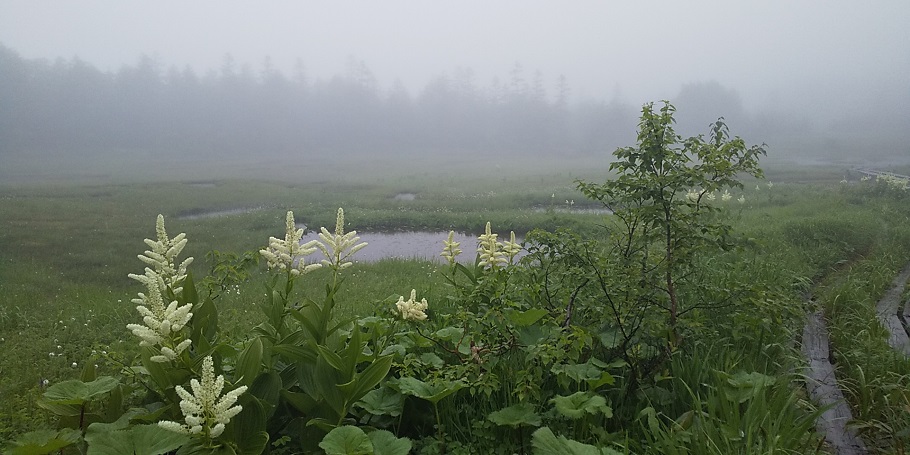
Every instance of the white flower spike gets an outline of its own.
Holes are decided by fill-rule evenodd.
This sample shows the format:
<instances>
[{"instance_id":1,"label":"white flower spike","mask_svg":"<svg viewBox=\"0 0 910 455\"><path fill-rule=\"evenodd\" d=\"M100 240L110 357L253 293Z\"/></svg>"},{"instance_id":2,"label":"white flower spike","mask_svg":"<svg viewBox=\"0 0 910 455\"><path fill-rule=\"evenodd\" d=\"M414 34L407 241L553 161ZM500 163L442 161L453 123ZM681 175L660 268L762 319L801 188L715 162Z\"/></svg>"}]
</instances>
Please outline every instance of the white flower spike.
<instances>
[{"instance_id":1,"label":"white flower spike","mask_svg":"<svg viewBox=\"0 0 910 455\"><path fill-rule=\"evenodd\" d=\"M143 317L143 324L128 324L127 328L135 335L141 339L140 346L158 347L160 354L151 357L152 361L162 363L173 361L191 345L191 341L183 337L181 331L191 319L194 314L190 312L193 306L191 302L179 307L177 301L172 301L165 307L162 291L165 287L163 279L153 270L146 268L145 275L130 274L129 276L145 284L148 290L148 295L139 292L139 298L131 301L137 304L137 310Z\"/></svg>"},{"instance_id":2,"label":"white flower spike","mask_svg":"<svg viewBox=\"0 0 910 455\"><path fill-rule=\"evenodd\" d=\"M501 251L502 244L497 241L498 234L491 233L491 224L487 221L485 229L485 234L480 235L477 250L480 255L480 260L479 265L483 267L495 268L506 264L507 260L503 251Z\"/></svg>"},{"instance_id":3,"label":"white flower spike","mask_svg":"<svg viewBox=\"0 0 910 455\"><path fill-rule=\"evenodd\" d=\"M425 298L418 302L416 300L416 289L412 289L409 300L405 301L404 296L400 296L396 306L403 320L407 320L422 321L427 319L426 311L428 307L428 304Z\"/></svg>"},{"instance_id":4,"label":"white flower spike","mask_svg":"<svg viewBox=\"0 0 910 455\"><path fill-rule=\"evenodd\" d=\"M455 242L454 239L455 231L449 231L448 239L444 241L444 248L440 256L444 257L448 261L450 265L454 265L455 262L458 255L462 254L462 250L458 247L460 246L460 242Z\"/></svg>"},{"instance_id":5,"label":"white flower spike","mask_svg":"<svg viewBox=\"0 0 910 455\"><path fill-rule=\"evenodd\" d=\"M321 251L327 259L321 260L322 264L333 269L337 272L351 266L353 262L347 261L354 253L367 246L367 243L356 243L361 239L356 236L356 231L352 231L348 233L344 233L344 213L342 208L339 207L336 218L336 225L334 234L330 233L325 227L322 227L319 236L322 242L317 242L313 245Z\"/></svg>"},{"instance_id":6,"label":"white flower spike","mask_svg":"<svg viewBox=\"0 0 910 455\"><path fill-rule=\"evenodd\" d=\"M144 242L151 248L142 255L138 255L138 258L153 268L155 272L159 275L167 286L176 294L182 291L180 285L186 277L186 269L194 260L190 256L177 266L176 259L187 243L186 235L182 232L173 238L169 238L165 229L163 215L159 214L156 223L156 234L157 240L145 239Z\"/></svg>"},{"instance_id":7,"label":"white flower spike","mask_svg":"<svg viewBox=\"0 0 910 455\"><path fill-rule=\"evenodd\" d=\"M510 240L503 242L503 253L508 257L508 261L510 264L513 263L515 256L521 251L522 247L519 243L516 242L515 232L510 230Z\"/></svg>"},{"instance_id":8,"label":"white flower spike","mask_svg":"<svg viewBox=\"0 0 910 455\"><path fill-rule=\"evenodd\" d=\"M192 394L179 385L174 388L181 399L180 408L185 418L185 425L172 421L162 421L158 422L159 427L179 433L204 436L210 439L216 438L222 434L227 423L235 416L242 411L242 405L234 405L240 395L247 391L247 386L238 387L219 398L224 386L224 378L221 374L215 377L212 356L207 356L203 361L201 382L193 378L190 383Z\"/></svg>"},{"instance_id":9,"label":"white flower spike","mask_svg":"<svg viewBox=\"0 0 910 455\"><path fill-rule=\"evenodd\" d=\"M267 260L269 268L289 271L291 275L298 276L319 268L322 264L306 264L303 258L317 250L316 246L318 242L314 240L301 245L300 241L303 235L303 229L296 229L293 211L288 211L286 215L286 234L283 240L270 236L268 248L258 251Z\"/></svg>"}]
</instances>

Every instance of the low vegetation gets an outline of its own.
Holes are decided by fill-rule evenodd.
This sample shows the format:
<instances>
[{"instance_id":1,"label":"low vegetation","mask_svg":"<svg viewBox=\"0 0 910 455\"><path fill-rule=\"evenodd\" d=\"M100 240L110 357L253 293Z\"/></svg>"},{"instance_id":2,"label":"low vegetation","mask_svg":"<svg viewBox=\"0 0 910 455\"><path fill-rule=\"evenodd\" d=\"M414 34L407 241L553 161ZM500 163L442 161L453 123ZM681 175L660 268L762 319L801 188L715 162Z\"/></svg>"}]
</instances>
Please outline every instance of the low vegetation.
<instances>
[{"instance_id":1,"label":"low vegetation","mask_svg":"<svg viewBox=\"0 0 910 455\"><path fill-rule=\"evenodd\" d=\"M767 182L757 162L766 150L748 146L717 122L707 137L679 138L673 131L673 107L644 107L636 146L617 150L609 178L498 175L469 182L412 179L407 182L294 184L230 181L104 186L3 188L1 195L0 344L11 354L0 359L0 435L12 453L326 453L335 454L536 453L649 454L812 453L825 450L813 429L819 412L805 396L797 341L810 293L823 306L830 322L834 352L860 432L881 453L902 453L910 436L907 387L910 362L891 351L875 316L875 303L910 256L910 211L902 182L845 179L837 173L810 183ZM479 235L475 246L440 237L440 261L386 260L368 264L355 262L361 243L356 230L460 230ZM301 244L302 224L322 227L319 242ZM251 209L219 218L197 215L235 208ZM415 193L415 200L395 199L398 193ZM607 209L611 216L577 209Z\"/></svg>"}]
</instances>

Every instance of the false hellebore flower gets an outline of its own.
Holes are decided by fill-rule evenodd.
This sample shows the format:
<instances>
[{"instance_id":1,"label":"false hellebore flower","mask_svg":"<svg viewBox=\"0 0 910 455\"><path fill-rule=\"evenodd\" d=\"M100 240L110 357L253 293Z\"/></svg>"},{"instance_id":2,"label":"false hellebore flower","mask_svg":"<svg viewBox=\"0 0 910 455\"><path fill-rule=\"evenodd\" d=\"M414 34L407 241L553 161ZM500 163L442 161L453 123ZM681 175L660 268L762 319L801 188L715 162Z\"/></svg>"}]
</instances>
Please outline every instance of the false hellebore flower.
<instances>
[{"instance_id":1,"label":"false hellebore flower","mask_svg":"<svg viewBox=\"0 0 910 455\"><path fill-rule=\"evenodd\" d=\"M400 296L396 306L403 320L409 320L422 321L427 319L426 311L428 307L428 304L425 298L418 302L416 300L416 289L412 289L409 300L405 301L403 296Z\"/></svg>"},{"instance_id":2,"label":"false hellebore flower","mask_svg":"<svg viewBox=\"0 0 910 455\"><path fill-rule=\"evenodd\" d=\"M186 269L194 260L190 256L177 266L176 259L187 243L185 233L180 233L172 239L168 237L164 224L164 216L159 213L156 223L156 234L157 240L145 239L144 242L152 249L137 257L142 261L153 268L156 273L176 295L182 291L180 285L186 277Z\"/></svg>"},{"instance_id":3,"label":"false hellebore flower","mask_svg":"<svg viewBox=\"0 0 910 455\"><path fill-rule=\"evenodd\" d=\"M224 386L224 378L222 374L215 377L212 356L206 356L203 361L201 382L194 378L190 383L192 394L179 385L174 388L181 399L180 408L185 418L185 425L172 421L162 421L158 422L159 427L175 432L193 435L204 435L211 439L216 438L222 434L227 423L243 409L241 405L233 406L239 396L247 390L247 386L241 386L227 393L219 399Z\"/></svg>"},{"instance_id":4,"label":"false hellebore flower","mask_svg":"<svg viewBox=\"0 0 910 455\"><path fill-rule=\"evenodd\" d=\"M463 252L459 247L461 242L455 242L454 239L455 231L449 231L448 239L444 241L444 248L440 256L444 257L448 261L450 265L454 264L457 256Z\"/></svg>"},{"instance_id":5,"label":"false hellebore flower","mask_svg":"<svg viewBox=\"0 0 910 455\"><path fill-rule=\"evenodd\" d=\"M479 265L494 268L507 263L506 254L499 249L503 246L497 240L498 234L492 234L490 222L486 222L485 233L479 236L479 241L477 250L480 255L480 260Z\"/></svg>"},{"instance_id":6,"label":"false hellebore flower","mask_svg":"<svg viewBox=\"0 0 910 455\"><path fill-rule=\"evenodd\" d=\"M303 235L303 229L296 229L293 211L288 211L286 217L286 234L284 240L273 237L269 238L269 245L267 249L260 250L260 254L267 260L269 269L289 270L292 275L300 275L321 267L321 264L305 264L302 258L316 251L315 245L319 242L314 240L301 245L300 241Z\"/></svg>"},{"instance_id":7,"label":"false hellebore flower","mask_svg":"<svg viewBox=\"0 0 910 455\"><path fill-rule=\"evenodd\" d=\"M166 285L162 277L149 268L145 268L145 275L130 274L129 277L145 284L148 290L148 294L139 293L139 298L131 300L138 305L137 309L143 317L143 324L128 324L127 328L135 335L141 339L140 346L158 347L160 354L150 357L152 361L162 363L174 360L191 345L190 339L184 339L181 329L190 321L193 315L190 311L193 306L192 302L179 307L177 301L172 301L165 307L162 292Z\"/></svg>"},{"instance_id":8,"label":"false hellebore flower","mask_svg":"<svg viewBox=\"0 0 910 455\"><path fill-rule=\"evenodd\" d=\"M344 213L342 208L338 208L335 231L333 235L325 227L321 227L321 232L319 236L322 242L316 242L315 247L319 248L327 259L321 261L323 265L331 268L337 272L353 265L347 259L355 253L366 246L368 243L356 243L361 239L356 236L356 231L352 231L348 233L344 233Z\"/></svg>"},{"instance_id":9,"label":"false hellebore flower","mask_svg":"<svg viewBox=\"0 0 910 455\"><path fill-rule=\"evenodd\" d=\"M510 240L503 242L503 251L506 256L508 256L508 261L511 265L516 255L520 252L522 248L520 244L516 242L515 234L513 230L510 233Z\"/></svg>"}]
</instances>

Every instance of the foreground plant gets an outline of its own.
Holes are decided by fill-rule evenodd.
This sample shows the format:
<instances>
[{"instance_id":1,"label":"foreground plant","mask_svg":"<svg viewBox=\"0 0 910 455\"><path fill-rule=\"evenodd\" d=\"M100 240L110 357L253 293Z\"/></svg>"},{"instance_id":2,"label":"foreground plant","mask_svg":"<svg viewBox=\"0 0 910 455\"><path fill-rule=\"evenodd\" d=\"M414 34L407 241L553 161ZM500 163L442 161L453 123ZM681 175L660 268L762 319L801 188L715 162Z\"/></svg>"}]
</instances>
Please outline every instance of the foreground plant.
<instances>
[{"instance_id":1,"label":"foreground plant","mask_svg":"<svg viewBox=\"0 0 910 455\"><path fill-rule=\"evenodd\" d=\"M242 411L242 406L235 404L239 396L247 390L247 386L241 386L228 392L224 396L220 396L225 382L223 375L215 376L213 360L210 355L203 360L201 382L193 378L190 383L192 394L187 391L181 386L176 386L176 392L181 397L180 408L185 417L185 424L173 421L159 421L158 425L163 428L174 432L198 436L210 441L220 436L231 419Z\"/></svg>"}]
</instances>

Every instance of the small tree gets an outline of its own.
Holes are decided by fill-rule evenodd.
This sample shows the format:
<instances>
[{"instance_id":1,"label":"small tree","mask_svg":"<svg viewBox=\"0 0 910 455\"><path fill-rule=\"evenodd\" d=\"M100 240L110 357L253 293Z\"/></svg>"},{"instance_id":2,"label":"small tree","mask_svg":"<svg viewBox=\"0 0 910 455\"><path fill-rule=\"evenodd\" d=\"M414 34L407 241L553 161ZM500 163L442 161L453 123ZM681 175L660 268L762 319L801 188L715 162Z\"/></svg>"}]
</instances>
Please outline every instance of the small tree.
<instances>
[{"instance_id":1,"label":"small tree","mask_svg":"<svg viewBox=\"0 0 910 455\"><path fill-rule=\"evenodd\" d=\"M715 192L743 186L737 179L742 173L761 178L762 172L758 165L759 156L767 154L763 146L748 147L740 137L731 137L722 117L713 123L707 140L701 135L683 140L673 129L675 108L666 100L658 112L651 103L643 106L636 146L617 149L614 154L618 160L611 164L610 170L618 174L616 178L600 184L576 181L578 188L588 197L599 201L615 215L621 231L612 237L616 250L627 265L636 267L640 272L639 286L648 287L647 293L657 290L666 314L669 334L668 347L672 349L679 342L678 321L681 315L702 304L681 301L678 282L688 276L695 256L706 249L730 247L729 226L712 215L719 209L707 201L716 199ZM729 200L729 193L725 192L723 198Z\"/></svg>"}]
</instances>

